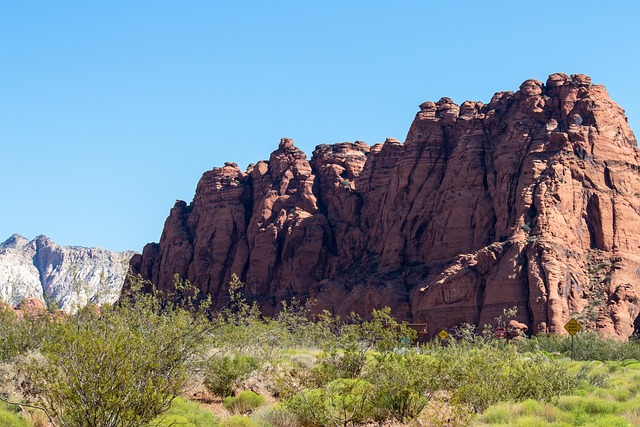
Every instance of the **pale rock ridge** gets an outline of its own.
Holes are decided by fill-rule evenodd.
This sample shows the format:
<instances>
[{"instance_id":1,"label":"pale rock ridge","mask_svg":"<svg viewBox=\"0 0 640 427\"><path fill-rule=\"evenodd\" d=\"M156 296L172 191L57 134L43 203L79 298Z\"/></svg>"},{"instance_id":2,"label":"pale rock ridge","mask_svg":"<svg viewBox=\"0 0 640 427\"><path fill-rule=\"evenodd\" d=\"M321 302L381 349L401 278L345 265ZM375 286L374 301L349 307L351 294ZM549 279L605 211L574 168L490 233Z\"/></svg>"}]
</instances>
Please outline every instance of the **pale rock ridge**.
<instances>
[{"instance_id":1,"label":"pale rock ridge","mask_svg":"<svg viewBox=\"0 0 640 427\"><path fill-rule=\"evenodd\" d=\"M227 286L233 273L246 282L246 294L270 314L284 298L315 299L317 309L328 309L342 316L352 311L367 315L372 309L390 305L396 317L428 324L430 333L463 323L490 324L506 307L517 306L519 321L531 332L564 332L563 325L573 316L586 326L620 338L631 335L638 320L640 288L640 158L637 142L620 107L611 100L603 86L592 84L588 75L551 74L545 83L527 79L516 92L497 92L488 104L468 100L459 106L448 98L421 104L403 144L393 139L371 146L361 142L317 146L310 161L289 139L283 139L268 161L261 161L242 172L233 162L204 173L191 204L178 201L169 215L159 244L150 244L130 262L134 270L164 289L171 286L176 272L213 296L218 308L226 303Z\"/></svg>"},{"instance_id":2,"label":"pale rock ridge","mask_svg":"<svg viewBox=\"0 0 640 427\"><path fill-rule=\"evenodd\" d=\"M130 251L120 252L110 251L95 247L91 248L63 246L58 245L45 236L39 236L30 241L22 236L15 234L0 245L0 301L15 306L27 297L49 303L54 303L57 307L66 311L73 311L90 301L98 304L114 302L118 299L128 266L129 261L134 252Z\"/></svg>"}]
</instances>

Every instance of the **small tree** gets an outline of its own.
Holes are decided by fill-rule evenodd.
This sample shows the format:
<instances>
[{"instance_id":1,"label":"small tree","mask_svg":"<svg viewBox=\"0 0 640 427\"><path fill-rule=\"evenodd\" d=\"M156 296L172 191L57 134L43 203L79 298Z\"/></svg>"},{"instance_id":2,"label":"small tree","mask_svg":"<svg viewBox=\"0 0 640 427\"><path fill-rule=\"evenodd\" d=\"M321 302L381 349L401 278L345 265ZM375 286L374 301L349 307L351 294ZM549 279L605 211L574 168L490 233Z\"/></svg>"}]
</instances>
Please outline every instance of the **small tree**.
<instances>
[{"instance_id":1,"label":"small tree","mask_svg":"<svg viewBox=\"0 0 640 427\"><path fill-rule=\"evenodd\" d=\"M333 427L347 427L362 424L372 419L374 413L373 398L374 394L372 385L365 380L357 379L337 379L320 388L301 391L285 402L287 408L304 422L311 425Z\"/></svg>"},{"instance_id":2,"label":"small tree","mask_svg":"<svg viewBox=\"0 0 640 427\"><path fill-rule=\"evenodd\" d=\"M365 377L374 385L375 395L374 402L377 407L403 424L419 415L442 385L440 377L444 369L439 360L426 355L410 352L402 355L395 353L380 354L376 356L376 364Z\"/></svg>"},{"instance_id":3,"label":"small tree","mask_svg":"<svg viewBox=\"0 0 640 427\"><path fill-rule=\"evenodd\" d=\"M220 397L224 397L231 396L234 392L235 388L251 374L254 370L258 369L258 362L254 357L240 355L235 357L223 356L224 357L217 356L213 357L206 361L204 368L204 377L203 381L206 388L214 394Z\"/></svg>"},{"instance_id":4,"label":"small tree","mask_svg":"<svg viewBox=\"0 0 640 427\"><path fill-rule=\"evenodd\" d=\"M32 350L37 350L41 345L43 338L48 334L48 330L51 320L50 314L46 312L33 312L28 310L20 312L19 316L10 306L0 304L0 362L6 362L20 355Z\"/></svg>"},{"instance_id":5,"label":"small tree","mask_svg":"<svg viewBox=\"0 0 640 427\"><path fill-rule=\"evenodd\" d=\"M120 305L112 307L86 307L71 317L52 326L50 334L46 337L41 350L44 360L32 365L32 375L39 392L38 397L41 405L59 427L135 427L145 425L170 407L172 400L185 389L188 379L189 362L199 351L210 323L201 315L171 304L162 303L155 294L138 293L122 299Z\"/></svg>"}]
</instances>

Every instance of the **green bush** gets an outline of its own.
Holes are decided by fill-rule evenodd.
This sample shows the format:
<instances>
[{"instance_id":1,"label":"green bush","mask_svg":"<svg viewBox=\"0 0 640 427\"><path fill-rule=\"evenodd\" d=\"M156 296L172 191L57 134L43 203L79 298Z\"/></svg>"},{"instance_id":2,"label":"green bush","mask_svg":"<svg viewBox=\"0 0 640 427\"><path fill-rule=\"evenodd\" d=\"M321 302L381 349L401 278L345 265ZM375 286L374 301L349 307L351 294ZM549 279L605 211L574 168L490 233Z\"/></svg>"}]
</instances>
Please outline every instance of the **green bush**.
<instances>
[{"instance_id":1,"label":"green bush","mask_svg":"<svg viewBox=\"0 0 640 427\"><path fill-rule=\"evenodd\" d=\"M239 414L247 414L253 411L265 403L265 398L250 390L243 391L235 397L230 396L224 399L223 404L225 408L231 412Z\"/></svg>"},{"instance_id":2,"label":"green bush","mask_svg":"<svg viewBox=\"0 0 640 427\"><path fill-rule=\"evenodd\" d=\"M300 424L296 415L292 413L281 405L277 404L275 406L262 408L256 411L252 415L253 419L262 427L299 427Z\"/></svg>"},{"instance_id":3,"label":"green bush","mask_svg":"<svg viewBox=\"0 0 640 427\"><path fill-rule=\"evenodd\" d=\"M595 360L603 361L612 360L640 359L640 343L635 340L622 341L605 337L595 332L590 331L577 333L574 338L574 345L573 358L578 361ZM571 355L571 337L566 335L545 334L541 334L525 340L520 340L517 344L522 351L542 351L552 353L558 353L568 357Z\"/></svg>"},{"instance_id":4,"label":"green bush","mask_svg":"<svg viewBox=\"0 0 640 427\"><path fill-rule=\"evenodd\" d=\"M373 399L375 406L383 412L379 415L385 419L391 416L402 423L417 417L431 400L435 393L443 385L438 382L438 376L444 367L438 365L438 360L429 356L411 352L404 355L391 353L383 354L377 357L377 362L364 377L373 384L375 395Z\"/></svg>"},{"instance_id":5,"label":"green bush","mask_svg":"<svg viewBox=\"0 0 640 427\"><path fill-rule=\"evenodd\" d=\"M246 416L239 415L235 415L221 421L220 427L259 427L257 423L250 418Z\"/></svg>"},{"instance_id":6,"label":"green bush","mask_svg":"<svg viewBox=\"0 0 640 427\"><path fill-rule=\"evenodd\" d=\"M576 379L579 381L583 381L594 387L604 388L608 386L611 375L608 368L601 362L594 361L592 362L586 362L580 365L576 373Z\"/></svg>"},{"instance_id":7,"label":"green bush","mask_svg":"<svg viewBox=\"0 0 640 427\"><path fill-rule=\"evenodd\" d=\"M213 427L219 425L219 420L209 411L205 409L198 404L179 397L173 401L169 410L154 421L152 425L159 427L170 427L174 426L187 427Z\"/></svg>"},{"instance_id":8,"label":"green bush","mask_svg":"<svg viewBox=\"0 0 640 427\"><path fill-rule=\"evenodd\" d=\"M347 427L364 423L374 418L375 410L373 402L374 392L373 385L366 381L359 379L339 379L331 382L324 387L310 390L303 390L285 402L287 409L298 416L302 422L318 426L342 426Z\"/></svg>"},{"instance_id":9,"label":"green bush","mask_svg":"<svg viewBox=\"0 0 640 427\"><path fill-rule=\"evenodd\" d=\"M528 399L549 400L559 395L571 393L577 386L577 378L556 362L542 355L528 356L520 355L513 346L507 345L490 346L484 345L477 348L459 347L453 344L451 346L434 350L431 356L439 359L440 366L446 367L439 376L442 386L450 392L452 402L467 408L476 413L480 413L490 406L502 401L520 401Z\"/></svg>"},{"instance_id":10,"label":"green bush","mask_svg":"<svg viewBox=\"0 0 640 427\"><path fill-rule=\"evenodd\" d=\"M349 348L341 352L336 349L323 352L318 359L318 364L312 368L309 380L319 386L324 385L334 380L342 378L355 378L359 377L367 360L366 353L359 351L354 348Z\"/></svg>"},{"instance_id":11,"label":"green bush","mask_svg":"<svg viewBox=\"0 0 640 427\"><path fill-rule=\"evenodd\" d=\"M10 308L0 305L0 362L4 362L9 361L19 355L32 350L36 350L40 348L43 340L48 333L48 329L50 325L50 314L46 312L38 314L23 313L23 316L17 316Z\"/></svg>"},{"instance_id":12,"label":"green bush","mask_svg":"<svg viewBox=\"0 0 640 427\"><path fill-rule=\"evenodd\" d=\"M335 339L336 324L340 320L326 311L316 315L312 319L309 313L309 309L313 305L313 301L308 300L304 305L295 299L288 303L285 301L282 302L283 309L277 314L275 319L287 333L288 342L292 348L321 348L327 341Z\"/></svg>"},{"instance_id":13,"label":"green bush","mask_svg":"<svg viewBox=\"0 0 640 427\"><path fill-rule=\"evenodd\" d=\"M224 353L230 353L246 355L250 355L264 362L272 362L281 350L291 342L291 335L285 323L262 315L256 303L249 304L243 294L244 285L234 273L228 289L229 297L229 305L218 314L219 327L213 341L214 346Z\"/></svg>"},{"instance_id":14,"label":"green bush","mask_svg":"<svg viewBox=\"0 0 640 427\"><path fill-rule=\"evenodd\" d=\"M592 396L588 398L580 396L564 396L558 400L558 404L559 408L566 411L587 413L591 415L616 414L620 412L620 404Z\"/></svg>"},{"instance_id":15,"label":"green bush","mask_svg":"<svg viewBox=\"0 0 640 427\"><path fill-rule=\"evenodd\" d=\"M41 348L42 358L33 360L29 370L34 384L39 389L38 402L60 427L115 426L144 426L169 408L173 399L184 390L189 380L192 357L201 351L204 337L212 325L202 316L197 316L186 310L161 301L154 294L138 294L133 298L123 297L117 306L104 306L99 309L85 308L74 315L52 324Z\"/></svg>"},{"instance_id":16,"label":"green bush","mask_svg":"<svg viewBox=\"0 0 640 427\"><path fill-rule=\"evenodd\" d=\"M312 373L317 386L323 385L333 380L343 378L352 379L359 378L368 360L367 353L374 350L380 353L386 353L404 347L405 343L411 343L416 336L416 332L404 323L398 323L390 314L390 309L386 308L382 310L373 310L371 320L366 320L354 315L348 322L342 323L338 321L332 325L336 332L335 336L326 338L323 344L323 352L319 358L319 363ZM324 319L320 321L325 326L330 323Z\"/></svg>"},{"instance_id":17,"label":"green bush","mask_svg":"<svg viewBox=\"0 0 640 427\"><path fill-rule=\"evenodd\" d=\"M232 395L236 387L258 368L259 364L255 358L248 356L237 356L233 357L227 356L221 357L214 357L207 362L204 373L204 384L207 389L214 394L220 397L226 397Z\"/></svg>"}]
</instances>

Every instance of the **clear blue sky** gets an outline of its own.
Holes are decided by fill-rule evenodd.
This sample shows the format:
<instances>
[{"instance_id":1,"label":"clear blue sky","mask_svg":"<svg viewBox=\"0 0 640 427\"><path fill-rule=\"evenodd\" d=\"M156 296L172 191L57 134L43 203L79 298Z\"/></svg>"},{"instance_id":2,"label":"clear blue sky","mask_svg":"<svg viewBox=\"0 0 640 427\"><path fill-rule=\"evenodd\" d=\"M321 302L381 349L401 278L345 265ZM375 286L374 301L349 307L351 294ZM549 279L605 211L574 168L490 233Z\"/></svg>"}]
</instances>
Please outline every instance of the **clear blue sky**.
<instances>
[{"instance_id":1,"label":"clear blue sky","mask_svg":"<svg viewBox=\"0 0 640 427\"><path fill-rule=\"evenodd\" d=\"M44 233L60 244L141 250L145 243L158 240L166 217L176 198L190 201L202 172L235 160L241 167L269 156L281 137L290 137L309 155L317 144L359 140L372 144L391 136L403 140L420 103L447 95L459 103L469 99L487 102L495 91L516 90L529 77L544 81L553 72L590 74L594 82L605 84L612 98L625 108L633 129L640 133L640 2L590 1L350 1L59 1L0 0L0 160L2 180L0 187L0 242L16 232L30 238Z\"/></svg>"}]
</instances>

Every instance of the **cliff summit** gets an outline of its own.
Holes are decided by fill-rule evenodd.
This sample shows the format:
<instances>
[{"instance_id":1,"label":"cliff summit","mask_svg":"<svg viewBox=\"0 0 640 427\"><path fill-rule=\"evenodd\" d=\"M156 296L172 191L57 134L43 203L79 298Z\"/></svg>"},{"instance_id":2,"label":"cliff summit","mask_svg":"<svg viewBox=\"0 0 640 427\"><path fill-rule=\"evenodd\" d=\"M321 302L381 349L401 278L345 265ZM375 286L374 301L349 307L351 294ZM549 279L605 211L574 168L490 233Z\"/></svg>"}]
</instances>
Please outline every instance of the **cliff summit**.
<instances>
[{"instance_id":1,"label":"cliff summit","mask_svg":"<svg viewBox=\"0 0 640 427\"><path fill-rule=\"evenodd\" d=\"M527 326L529 332L564 332L563 325L574 316L586 327L624 338L632 333L639 311L640 277L640 159L636 139L621 108L610 99L603 85L593 84L587 75L551 74L545 83L527 79L516 92L497 92L488 103L467 101L458 106L449 98L421 104L403 144L393 138L371 146L359 141L317 146L310 159L285 137L267 161L260 161L242 172L234 162L203 173L191 204L178 200L168 216L159 244L147 244L142 254L132 257L131 268L163 289L172 286L174 273L188 279L222 307L227 301L227 286L233 273L246 283L245 294L269 314L277 310L279 302L293 298L317 300L316 307L342 315L352 312L367 314L374 308L389 306L399 318L429 325L430 334L461 323L490 324L507 307L518 307L517 321Z\"/></svg>"}]
</instances>

